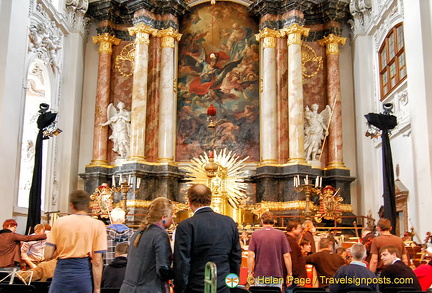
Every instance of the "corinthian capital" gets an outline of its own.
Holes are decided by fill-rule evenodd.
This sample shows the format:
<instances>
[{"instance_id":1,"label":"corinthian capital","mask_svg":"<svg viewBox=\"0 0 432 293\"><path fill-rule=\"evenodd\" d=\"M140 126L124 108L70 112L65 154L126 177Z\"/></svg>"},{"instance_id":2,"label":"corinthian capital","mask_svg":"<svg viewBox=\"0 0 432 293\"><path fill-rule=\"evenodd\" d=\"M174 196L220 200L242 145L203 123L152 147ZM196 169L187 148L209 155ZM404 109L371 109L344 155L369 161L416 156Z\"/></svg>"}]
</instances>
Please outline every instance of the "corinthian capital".
<instances>
[{"instance_id":1,"label":"corinthian capital","mask_svg":"<svg viewBox=\"0 0 432 293\"><path fill-rule=\"evenodd\" d=\"M304 36L308 36L310 28L306 28L296 23L295 23L290 26L281 30L280 33L281 31L282 36L287 36L287 42L288 46L294 44L301 45L302 43L301 37Z\"/></svg>"},{"instance_id":2,"label":"corinthian capital","mask_svg":"<svg viewBox=\"0 0 432 293\"><path fill-rule=\"evenodd\" d=\"M339 44L344 45L345 45L346 39L347 38L340 37L333 34L329 34L329 35L320 40L318 40L319 45L322 46L326 46L326 54L339 54Z\"/></svg>"},{"instance_id":3,"label":"corinthian capital","mask_svg":"<svg viewBox=\"0 0 432 293\"><path fill-rule=\"evenodd\" d=\"M104 34L92 37L92 39L94 44L100 44L99 49L99 53L106 53L111 54L112 52L112 44L117 45L119 44L121 40L107 33Z\"/></svg>"},{"instance_id":4,"label":"corinthian capital","mask_svg":"<svg viewBox=\"0 0 432 293\"><path fill-rule=\"evenodd\" d=\"M255 35L257 41L260 42L262 39L263 41L263 47L266 48L275 48L276 46L276 38L277 38L281 37L281 33L278 31L272 29L266 28L265 27L262 31L261 29L259 33Z\"/></svg>"},{"instance_id":5,"label":"corinthian capital","mask_svg":"<svg viewBox=\"0 0 432 293\"><path fill-rule=\"evenodd\" d=\"M139 24L133 27L128 28L129 33L132 37L136 35L135 43L142 43L149 44L149 36L151 35L156 36L157 32L157 30L149 26L142 23L139 23Z\"/></svg>"},{"instance_id":6,"label":"corinthian capital","mask_svg":"<svg viewBox=\"0 0 432 293\"><path fill-rule=\"evenodd\" d=\"M163 38L162 39L162 45L161 43L162 48L168 47L170 48L174 48L174 42L175 40L180 41L182 34L178 33L179 32L170 27L166 29L157 31L157 37Z\"/></svg>"}]
</instances>

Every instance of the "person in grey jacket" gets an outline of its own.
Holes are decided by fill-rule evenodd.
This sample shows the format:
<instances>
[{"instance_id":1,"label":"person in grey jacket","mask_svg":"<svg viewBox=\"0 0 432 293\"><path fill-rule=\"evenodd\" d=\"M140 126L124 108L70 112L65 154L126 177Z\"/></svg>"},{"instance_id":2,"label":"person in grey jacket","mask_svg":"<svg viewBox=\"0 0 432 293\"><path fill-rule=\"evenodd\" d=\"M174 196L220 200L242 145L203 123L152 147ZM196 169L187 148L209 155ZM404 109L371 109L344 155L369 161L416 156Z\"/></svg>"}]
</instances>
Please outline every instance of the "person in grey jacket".
<instances>
[{"instance_id":1,"label":"person in grey jacket","mask_svg":"<svg viewBox=\"0 0 432 293\"><path fill-rule=\"evenodd\" d=\"M166 198L160 197L153 200L149 207L148 214L141 224L139 229L130 239L131 244L128 253L128 262L127 264L125 277L119 293L129 293L133 292L150 293L163 293L168 292L168 286L167 281L172 278L171 260L172 256L171 248L168 234L165 230L172 224L173 206L171 202Z\"/></svg>"}]
</instances>

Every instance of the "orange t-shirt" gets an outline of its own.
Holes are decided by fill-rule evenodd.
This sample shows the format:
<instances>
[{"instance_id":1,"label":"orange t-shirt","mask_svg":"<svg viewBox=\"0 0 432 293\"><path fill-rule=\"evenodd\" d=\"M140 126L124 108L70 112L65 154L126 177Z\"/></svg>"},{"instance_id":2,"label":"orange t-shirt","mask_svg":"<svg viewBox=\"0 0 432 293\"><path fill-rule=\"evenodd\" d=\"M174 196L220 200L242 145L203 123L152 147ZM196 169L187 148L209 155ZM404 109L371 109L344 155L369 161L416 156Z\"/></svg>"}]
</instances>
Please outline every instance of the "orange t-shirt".
<instances>
[{"instance_id":1,"label":"orange t-shirt","mask_svg":"<svg viewBox=\"0 0 432 293\"><path fill-rule=\"evenodd\" d=\"M75 258L92 257L94 253L99 253L106 252L107 248L107 237L105 225L102 221L94 219L87 215L74 214L74 215L65 216L58 219L53 226L51 232L48 236L46 244L56 247L56 252L59 259Z\"/></svg>"}]
</instances>

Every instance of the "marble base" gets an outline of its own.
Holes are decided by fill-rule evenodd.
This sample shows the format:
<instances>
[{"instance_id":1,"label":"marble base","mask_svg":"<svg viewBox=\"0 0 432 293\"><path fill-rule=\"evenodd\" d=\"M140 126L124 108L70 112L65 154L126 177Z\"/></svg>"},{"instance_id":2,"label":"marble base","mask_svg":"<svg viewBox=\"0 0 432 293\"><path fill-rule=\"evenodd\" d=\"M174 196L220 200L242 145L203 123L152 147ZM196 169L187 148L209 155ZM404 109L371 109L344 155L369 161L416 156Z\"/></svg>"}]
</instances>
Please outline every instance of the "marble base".
<instances>
[{"instance_id":1,"label":"marble base","mask_svg":"<svg viewBox=\"0 0 432 293\"><path fill-rule=\"evenodd\" d=\"M322 186L331 185L337 189L341 188L339 193L344 199L343 204L351 204L350 185L356 178L351 177L349 169L331 169L327 170L306 165L296 164L298 165L267 165L259 166L255 172L250 172L247 182L250 186L248 195L251 199L251 203L267 201L283 202L301 200L305 200L305 193L294 190L294 177L299 175L302 181L307 174L310 181L314 183L317 176L322 176ZM123 179L132 177L132 181L136 182L135 178L140 178L141 182L139 189L135 192L129 192L127 196L128 200L135 200L150 201L159 196L166 197L177 202L184 202L183 186L185 173L176 166L169 164L149 164L129 161L115 167L91 166L86 167L85 173L79 174L84 181L85 189L91 194L102 182L111 184L113 174L118 179L121 173ZM287 210L275 213L278 215L302 216L304 211L298 210ZM129 224L139 224L142 219L142 215L128 216ZM145 214L147 210L141 207L131 207L129 214ZM311 200L318 206L318 196L312 196ZM343 222L352 226L353 219L345 220ZM284 219L285 223L289 219Z\"/></svg>"},{"instance_id":2,"label":"marble base","mask_svg":"<svg viewBox=\"0 0 432 293\"><path fill-rule=\"evenodd\" d=\"M85 173L78 174L84 181L84 187L86 191L92 194L97 187L103 183L108 183L111 187L112 183L112 175L116 176L116 184L118 185L120 175L125 179L132 178L133 186L132 190L127 193L127 200L136 200L151 201L158 197L166 197L171 200L176 201L180 198L179 193L179 189L180 181L184 178L184 173L180 171L177 166L166 164L146 164L126 161L112 168L99 166L95 167L89 166L85 167ZM143 217L142 215L128 216L128 224L139 224ZM144 214L148 211L144 208L138 207L131 207L129 214ZM122 199L122 195L115 194L115 202ZM137 178L140 178L140 185L137 191L136 186Z\"/></svg>"},{"instance_id":3,"label":"marble base","mask_svg":"<svg viewBox=\"0 0 432 293\"><path fill-rule=\"evenodd\" d=\"M340 188L339 194L344 198L343 204L351 204L350 184L356 179L350 176L350 171L347 169L337 169L325 170L313 167L309 165L287 165L285 166L261 166L256 169L256 174L252 176L252 180L256 185L256 202L267 201L273 201L282 202L300 200L305 200L305 196L304 192L297 192L294 188L294 177L299 175L302 181L307 174L310 180L313 184L317 176L322 176L322 186L331 185L337 189ZM289 210L282 213L285 215L299 215L298 211ZM310 198L316 204L320 203L316 197Z\"/></svg>"},{"instance_id":4,"label":"marble base","mask_svg":"<svg viewBox=\"0 0 432 293\"><path fill-rule=\"evenodd\" d=\"M111 182L111 168L109 168L101 166L92 166L90 165L85 168L85 173L82 173L78 175L84 180L84 190L91 194L95 191L97 187L101 185L103 183Z\"/></svg>"}]
</instances>

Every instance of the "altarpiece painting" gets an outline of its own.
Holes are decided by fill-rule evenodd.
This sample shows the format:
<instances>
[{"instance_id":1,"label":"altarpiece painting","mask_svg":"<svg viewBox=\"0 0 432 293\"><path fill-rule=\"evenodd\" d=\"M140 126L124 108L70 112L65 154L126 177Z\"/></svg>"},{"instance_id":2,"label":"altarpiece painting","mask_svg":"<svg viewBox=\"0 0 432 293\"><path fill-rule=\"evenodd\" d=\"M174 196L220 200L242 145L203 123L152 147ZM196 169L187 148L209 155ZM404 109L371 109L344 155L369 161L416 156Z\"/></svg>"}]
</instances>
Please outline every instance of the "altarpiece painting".
<instances>
[{"instance_id":1,"label":"altarpiece painting","mask_svg":"<svg viewBox=\"0 0 432 293\"><path fill-rule=\"evenodd\" d=\"M259 161L259 44L256 40L255 35L258 31L258 26L255 20L250 17L245 6L229 2L218 2L217 5L202 4L195 7L183 19L180 26L180 30L183 36L179 44L179 50L177 124L177 149L176 153L177 161L188 161L192 158L197 157L208 149L209 135L207 127L207 109L212 104L217 110L217 121L214 134L214 145L216 149L227 149L243 157L249 156L248 161L254 162Z\"/></svg>"}]
</instances>

